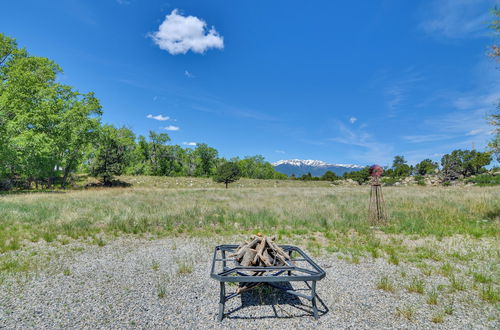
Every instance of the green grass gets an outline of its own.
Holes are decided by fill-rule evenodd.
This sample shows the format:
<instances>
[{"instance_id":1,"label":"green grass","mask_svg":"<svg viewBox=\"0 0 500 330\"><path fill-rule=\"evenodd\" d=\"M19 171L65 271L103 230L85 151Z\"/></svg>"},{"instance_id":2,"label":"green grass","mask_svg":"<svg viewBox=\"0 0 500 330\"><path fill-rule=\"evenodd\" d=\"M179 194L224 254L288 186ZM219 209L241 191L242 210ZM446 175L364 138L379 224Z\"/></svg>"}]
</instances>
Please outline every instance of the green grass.
<instances>
[{"instance_id":1,"label":"green grass","mask_svg":"<svg viewBox=\"0 0 500 330\"><path fill-rule=\"evenodd\" d=\"M438 303L438 292L435 290L433 290L428 293L427 300L426 299L427 304L432 305L437 305Z\"/></svg>"},{"instance_id":2,"label":"green grass","mask_svg":"<svg viewBox=\"0 0 500 330\"><path fill-rule=\"evenodd\" d=\"M177 263L178 265L177 274L180 275L186 275L191 274L194 270L193 264L183 261Z\"/></svg>"},{"instance_id":3,"label":"green grass","mask_svg":"<svg viewBox=\"0 0 500 330\"><path fill-rule=\"evenodd\" d=\"M460 278L454 277L456 276L451 276L449 280L450 280L450 285L452 289L453 290L458 291L462 291L466 290L466 285L464 281Z\"/></svg>"},{"instance_id":4,"label":"green grass","mask_svg":"<svg viewBox=\"0 0 500 330\"><path fill-rule=\"evenodd\" d=\"M481 299L487 302L494 304L500 302L500 292L494 288L492 284L488 284L483 286L480 291L480 295Z\"/></svg>"},{"instance_id":5,"label":"green grass","mask_svg":"<svg viewBox=\"0 0 500 330\"><path fill-rule=\"evenodd\" d=\"M425 282L417 277L413 277L410 283L406 287L407 291L412 293L416 293L423 294L425 290Z\"/></svg>"},{"instance_id":6,"label":"green grass","mask_svg":"<svg viewBox=\"0 0 500 330\"><path fill-rule=\"evenodd\" d=\"M396 313L397 315L406 319L410 321L412 321L414 317L416 311L414 307L413 306L405 305L406 306L401 306L396 308Z\"/></svg>"},{"instance_id":7,"label":"green grass","mask_svg":"<svg viewBox=\"0 0 500 330\"><path fill-rule=\"evenodd\" d=\"M453 302L451 302L447 304L444 308L444 313L448 315L452 315L454 313L454 309Z\"/></svg>"},{"instance_id":8,"label":"green grass","mask_svg":"<svg viewBox=\"0 0 500 330\"><path fill-rule=\"evenodd\" d=\"M394 292L395 290L394 285L390 279L386 276L382 276L378 282L376 286L377 289L380 289L389 292Z\"/></svg>"},{"instance_id":9,"label":"green grass","mask_svg":"<svg viewBox=\"0 0 500 330\"><path fill-rule=\"evenodd\" d=\"M442 275L446 277L451 277L455 274L454 273L456 270L449 262L445 263L440 267L439 272Z\"/></svg>"},{"instance_id":10,"label":"green grass","mask_svg":"<svg viewBox=\"0 0 500 330\"><path fill-rule=\"evenodd\" d=\"M433 323L437 323L439 324L444 322L445 313L442 311L440 312L438 312L432 316L431 320Z\"/></svg>"},{"instance_id":11,"label":"green grass","mask_svg":"<svg viewBox=\"0 0 500 330\"><path fill-rule=\"evenodd\" d=\"M166 297L166 289L165 285L162 284L158 284L157 287L157 294L158 298L162 299Z\"/></svg>"},{"instance_id":12,"label":"green grass","mask_svg":"<svg viewBox=\"0 0 500 330\"><path fill-rule=\"evenodd\" d=\"M473 272L472 273L473 278L476 283L483 283L481 284L491 283L492 281L492 277L484 274L483 273Z\"/></svg>"},{"instance_id":13,"label":"green grass","mask_svg":"<svg viewBox=\"0 0 500 330\"><path fill-rule=\"evenodd\" d=\"M375 257L381 256L382 249L380 242L370 241L370 226L367 220L368 187L357 187L327 186L322 182L306 182L264 180L242 181L231 189L217 188L209 179L130 177L123 179L134 184L131 188L99 189L53 193L11 194L0 196L0 208L2 215L0 226L0 252L22 249L25 242L35 242L39 241L68 243L71 239L93 238L95 244L102 246L106 243L100 234L111 236L152 234L156 236L171 236L175 235L200 236L229 235L252 232L256 230L284 235L305 235L319 232L326 236L332 233L346 234L353 231L359 234L358 238L368 243L363 249ZM401 234L442 237L463 234L475 237L495 237L499 232L495 220L499 215L500 203L494 196L500 191L498 187L471 187L463 188L409 187L399 188L383 187L390 220L381 230L388 234ZM438 260L442 258L435 250L423 248L414 257L423 259ZM400 253L394 253L389 256L391 263L399 264ZM344 242L347 247L354 244Z\"/></svg>"},{"instance_id":14,"label":"green grass","mask_svg":"<svg viewBox=\"0 0 500 330\"><path fill-rule=\"evenodd\" d=\"M11 273L28 271L30 268L30 264L27 260L19 258L12 258L6 257L4 258L0 258L0 272L11 272Z\"/></svg>"}]
</instances>

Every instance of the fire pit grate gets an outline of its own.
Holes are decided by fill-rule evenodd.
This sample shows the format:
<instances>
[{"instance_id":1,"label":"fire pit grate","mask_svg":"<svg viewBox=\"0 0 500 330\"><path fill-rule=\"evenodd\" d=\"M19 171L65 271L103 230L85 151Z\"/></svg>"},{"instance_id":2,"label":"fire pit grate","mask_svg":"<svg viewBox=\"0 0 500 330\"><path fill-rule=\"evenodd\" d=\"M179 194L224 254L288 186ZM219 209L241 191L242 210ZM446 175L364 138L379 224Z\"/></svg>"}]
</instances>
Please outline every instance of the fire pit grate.
<instances>
[{"instance_id":1,"label":"fire pit grate","mask_svg":"<svg viewBox=\"0 0 500 330\"><path fill-rule=\"evenodd\" d=\"M316 304L316 282L324 278L326 274L324 270L318 265L304 252L299 247L288 245L279 245L283 250L290 255L290 259L285 266L258 267L254 266L241 266L237 261L232 258L226 258L226 254L233 254L239 245L220 245L215 248L211 268L211 277L220 282L220 298L218 320L221 321L224 315L225 302L237 296L237 292L226 295L225 282L238 282L241 284L245 284L247 288L251 288L261 284L266 284L291 294L311 301L312 305L313 316L318 320L318 310ZM276 284L280 282L296 282L301 281L305 282L311 293L310 296L292 289L284 288ZM259 276L253 275L258 272L263 274ZM299 256L294 258L294 254Z\"/></svg>"}]
</instances>

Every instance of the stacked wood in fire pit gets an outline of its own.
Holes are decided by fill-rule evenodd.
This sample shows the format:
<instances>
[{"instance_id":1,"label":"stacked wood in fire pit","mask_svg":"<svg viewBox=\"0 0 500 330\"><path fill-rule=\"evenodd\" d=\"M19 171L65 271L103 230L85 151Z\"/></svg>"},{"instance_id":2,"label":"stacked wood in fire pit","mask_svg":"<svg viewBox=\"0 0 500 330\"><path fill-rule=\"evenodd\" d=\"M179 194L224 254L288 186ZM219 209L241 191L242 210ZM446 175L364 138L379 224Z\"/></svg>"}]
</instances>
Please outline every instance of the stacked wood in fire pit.
<instances>
[{"instance_id":1,"label":"stacked wood in fire pit","mask_svg":"<svg viewBox=\"0 0 500 330\"><path fill-rule=\"evenodd\" d=\"M229 257L234 257L236 261L240 263L241 266L269 267L274 266L291 266L290 256L274 242L275 238L274 236L270 237L262 236L259 232L259 234L252 236L250 241L247 241L239 246L233 254L229 255ZM242 283L236 292L241 293L253 288L262 284L263 283ZM260 271L255 271L251 276L261 276L266 272Z\"/></svg>"},{"instance_id":2,"label":"stacked wood in fire pit","mask_svg":"<svg viewBox=\"0 0 500 330\"><path fill-rule=\"evenodd\" d=\"M233 257L239 262L241 266L257 266L266 267L290 265L288 261L290 259L289 255L274 242L275 237L270 237L262 236L260 233L251 237L251 241L247 241L239 246L234 254L233 254L228 257Z\"/></svg>"}]
</instances>

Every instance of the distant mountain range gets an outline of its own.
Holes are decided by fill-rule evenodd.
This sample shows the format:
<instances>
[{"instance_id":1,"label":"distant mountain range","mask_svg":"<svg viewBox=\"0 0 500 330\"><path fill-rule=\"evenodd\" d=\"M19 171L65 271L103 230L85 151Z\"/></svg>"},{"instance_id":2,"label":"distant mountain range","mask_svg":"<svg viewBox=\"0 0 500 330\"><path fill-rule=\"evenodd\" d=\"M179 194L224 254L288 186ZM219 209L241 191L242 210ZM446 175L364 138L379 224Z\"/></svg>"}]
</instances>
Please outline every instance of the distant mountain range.
<instances>
[{"instance_id":1,"label":"distant mountain range","mask_svg":"<svg viewBox=\"0 0 500 330\"><path fill-rule=\"evenodd\" d=\"M313 176L319 177L328 171L333 171L336 175L341 176L345 173L359 170L365 167L364 166L348 164L330 164L322 161L316 160L306 160L293 159L289 160L282 160L272 163L276 171L291 176L293 173L297 178L305 174L309 173Z\"/></svg>"}]
</instances>

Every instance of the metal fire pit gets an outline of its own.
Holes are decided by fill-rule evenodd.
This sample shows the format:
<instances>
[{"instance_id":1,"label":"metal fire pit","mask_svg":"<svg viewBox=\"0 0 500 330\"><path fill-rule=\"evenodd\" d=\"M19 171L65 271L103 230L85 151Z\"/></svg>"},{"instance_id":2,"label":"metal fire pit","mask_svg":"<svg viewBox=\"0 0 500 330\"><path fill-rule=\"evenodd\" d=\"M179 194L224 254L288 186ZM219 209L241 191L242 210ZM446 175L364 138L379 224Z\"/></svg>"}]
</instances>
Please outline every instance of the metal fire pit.
<instances>
[{"instance_id":1,"label":"metal fire pit","mask_svg":"<svg viewBox=\"0 0 500 330\"><path fill-rule=\"evenodd\" d=\"M307 299L312 303L313 316L318 320L318 310L316 304L316 282L325 277L325 271L318 265L305 253L299 247L288 245L280 245L281 248L290 255L291 259L286 266L259 267L251 266L241 266L237 261L232 258L226 258L226 254L231 255L238 247L238 245L220 245L215 248L212 263L210 276L220 282L220 298L218 320L221 321L224 315L225 302L237 296L236 292L226 296L225 285L226 282L235 282L244 283L248 287L256 286L261 283L264 283L293 295ZM284 282L294 282L298 281L304 281L312 294L306 295L297 291L280 287L275 283ZM265 272L260 276L252 276L253 272ZM297 258L292 258L293 251L300 256Z\"/></svg>"}]
</instances>

